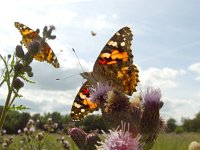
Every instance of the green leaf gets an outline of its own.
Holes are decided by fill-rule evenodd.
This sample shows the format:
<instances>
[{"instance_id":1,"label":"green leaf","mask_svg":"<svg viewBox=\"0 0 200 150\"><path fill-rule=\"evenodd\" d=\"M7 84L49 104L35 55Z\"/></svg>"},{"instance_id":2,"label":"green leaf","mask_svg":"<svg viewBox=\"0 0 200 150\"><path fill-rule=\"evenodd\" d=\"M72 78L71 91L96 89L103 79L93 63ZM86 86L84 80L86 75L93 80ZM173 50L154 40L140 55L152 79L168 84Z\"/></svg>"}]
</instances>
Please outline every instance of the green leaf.
<instances>
[{"instance_id":1,"label":"green leaf","mask_svg":"<svg viewBox=\"0 0 200 150\"><path fill-rule=\"evenodd\" d=\"M10 108L10 110L25 110L30 109L30 108L23 105L15 106L15 104L13 104Z\"/></svg>"},{"instance_id":2,"label":"green leaf","mask_svg":"<svg viewBox=\"0 0 200 150\"><path fill-rule=\"evenodd\" d=\"M35 83L35 82L31 80L26 77L25 76L24 74L19 76L25 81L29 83Z\"/></svg>"}]
</instances>

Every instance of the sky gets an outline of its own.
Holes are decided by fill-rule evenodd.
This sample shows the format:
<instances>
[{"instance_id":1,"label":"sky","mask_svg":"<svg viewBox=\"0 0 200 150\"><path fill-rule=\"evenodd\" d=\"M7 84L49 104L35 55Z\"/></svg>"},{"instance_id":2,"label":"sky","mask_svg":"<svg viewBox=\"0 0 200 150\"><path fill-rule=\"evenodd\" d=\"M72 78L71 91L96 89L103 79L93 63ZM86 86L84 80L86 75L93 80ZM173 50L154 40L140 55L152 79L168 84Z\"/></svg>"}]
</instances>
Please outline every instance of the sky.
<instances>
[{"instance_id":1,"label":"sky","mask_svg":"<svg viewBox=\"0 0 200 150\"><path fill-rule=\"evenodd\" d=\"M15 101L16 105L24 105L31 108L28 112L33 113L41 113L57 111L63 114L70 113L71 106L76 95L83 81L82 77L79 75L82 71L75 55L71 49L74 48L85 71L91 71L94 63L101 50L112 35L121 28L125 26L129 26L133 33L133 37L132 46L134 58L134 63L139 67L139 76L140 82L137 88L138 91L144 91L148 87L160 88L162 93L162 100L165 104L161 110L161 116L166 120L173 117L180 123L182 117L192 119L200 110L200 14L200 1L196 0L170 0L166 1L162 0L84 0L45 0L41 1L37 0L33 1L25 0L7 0L0 3L0 51L1 55L6 55L14 52L16 45L20 44L21 36L18 31L14 26L15 21L21 22L34 30L38 28L42 31L44 26L54 25L56 29L53 33L58 37L54 40L49 40L48 43L51 47L59 60L61 66L58 70L46 63L35 61L32 64L34 75L32 79L36 84L25 84L25 86L21 91L23 97ZM0 88L0 104L3 104L6 97L6 87ZM72 75L77 75L57 82L56 78L64 78ZM91 36L91 31L97 32L97 36ZM3 67L2 61L0 61L0 66L1 72Z\"/></svg>"}]
</instances>

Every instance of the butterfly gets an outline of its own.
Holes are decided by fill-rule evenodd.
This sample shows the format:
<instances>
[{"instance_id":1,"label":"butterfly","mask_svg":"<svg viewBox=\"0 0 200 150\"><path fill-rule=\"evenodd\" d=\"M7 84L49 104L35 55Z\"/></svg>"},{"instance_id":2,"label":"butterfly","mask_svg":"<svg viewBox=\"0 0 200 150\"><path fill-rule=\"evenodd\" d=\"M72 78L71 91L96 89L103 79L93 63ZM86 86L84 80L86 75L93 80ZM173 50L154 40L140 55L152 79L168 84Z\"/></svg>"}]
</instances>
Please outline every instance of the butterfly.
<instances>
[{"instance_id":1,"label":"butterfly","mask_svg":"<svg viewBox=\"0 0 200 150\"><path fill-rule=\"evenodd\" d=\"M75 98L75 99L72 105L71 112L71 116L72 120L76 121L80 120L85 117L89 113L98 110L98 105L90 100L90 88L95 85L99 82L111 82L113 87L121 91L130 96L136 91L136 87L139 81L138 76L139 71L133 63L133 57L131 48L131 44L133 35L129 27L124 27L114 34L111 38L106 44L99 55L93 67L93 72L85 72L80 74L88 81L83 84Z\"/></svg>"},{"instance_id":2,"label":"butterfly","mask_svg":"<svg viewBox=\"0 0 200 150\"><path fill-rule=\"evenodd\" d=\"M35 31L23 24L18 22L15 22L15 27L18 29L22 36L22 39L21 44L22 42L27 49L28 47L28 45L35 40L39 41L40 43L40 49L38 53L34 55L34 58L39 61L41 62L45 61L51 64L56 68L59 68L59 63L55 54L48 44L46 43L48 42L43 41L42 37L40 37L37 31Z\"/></svg>"}]
</instances>

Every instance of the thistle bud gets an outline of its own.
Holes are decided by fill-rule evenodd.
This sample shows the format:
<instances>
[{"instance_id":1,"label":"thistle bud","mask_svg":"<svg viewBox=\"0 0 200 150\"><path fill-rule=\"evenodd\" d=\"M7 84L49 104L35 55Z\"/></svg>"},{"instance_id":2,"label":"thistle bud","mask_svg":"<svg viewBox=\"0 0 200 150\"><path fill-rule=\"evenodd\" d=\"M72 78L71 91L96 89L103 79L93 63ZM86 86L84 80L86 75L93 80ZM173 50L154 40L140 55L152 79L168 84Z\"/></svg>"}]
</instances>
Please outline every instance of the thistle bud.
<instances>
[{"instance_id":1,"label":"thistle bud","mask_svg":"<svg viewBox=\"0 0 200 150\"><path fill-rule=\"evenodd\" d=\"M17 45L15 51L17 57L22 58L24 57L24 52L21 46L19 45Z\"/></svg>"},{"instance_id":2,"label":"thistle bud","mask_svg":"<svg viewBox=\"0 0 200 150\"><path fill-rule=\"evenodd\" d=\"M28 66L33 60L34 55L32 54L28 51L25 55L24 58L25 61L24 66Z\"/></svg>"},{"instance_id":3,"label":"thistle bud","mask_svg":"<svg viewBox=\"0 0 200 150\"><path fill-rule=\"evenodd\" d=\"M27 73L29 77L33 77L33 72L27 72Z\"/></svg>"},{"instance_id":4,"label":"thistle bud","mask_svg":"<svg viewBox=\"0 0 200 150\"><path fill-rule=\"evenodd\" d=\"M144 96L144 109L141 120L140 127L141 127L140 130L142 134L152 134L156 132L159 128L160 120L160 116L159 111L160 107L161 91L156 89L150 88L148 88Z\"/></svg>"},{"instance_id":5,"label":"thistle bud","mask_svg":"<svg viewBox=\"0 0 200 150\"><path fill-rule=\"evenodd\" d=\"M78 128L70 128L68 132L72 139L75 143L79 149L83 150L87 150L87 148L85 144L85 142L87 134L82 130Z\"/></svg>"},{"instance_id":6,"label":"thistle bud","mask_svg":"<svg viewBox=\"0 0 200 150\"><path fill-rule=\"evenodd\" d=\"M32 71L32 67L31 66L27 66L24 68L26 72L31 72Z\"/></svg>"},{"instance_id":7,"label":"thistle bud","mask_svg":"<svg viewBox=\"0 0 200 150\"><path fill-rule=\"evenodd\" d=\"M56 37L56 35L50 35L48 38L52 40L54 40Z\"/></svg>"},{"instance_id":8,"label":"thistle bud","mask_svg":"<svg viewBox=\"0 0 200 150\"><path fill-rule=\"evenodd\" d=\"M10 59L12 55L10 54L8 54L7 58L8 56L8 59Z\"/></svg>"},{"instance_id":9,"label":"thistle bud","mask_svg":"<svg viewBox=\"0 0 200 150\"><path fill-rule=\"evenodd\" d=\"M98 138L97 134L91 133L89 134L88 134L86 138L86 142L87 150L92 150L96 149L96 146L94 146L99 144L97 143L101 141L99 137Z\"/></svg>"},{"instance_id":10,"label":"thistle bud","mask_svg":"<svg viewBox=\"0 0 200 150\"><path fill-rule=\"evenodd\" d=\"M18 90L24 86L24 84L19 78L15 78L12 84L13 87L17 90Z\"/></svg>"},{"instance_id":11,"label":"thistle bud","mask_svg":"<svg viewBox=\"0 0 200 150\"><path fill-rule=\"evenodd\" d=\"M37 41L35 40L28 45L28 50L30 53L34 55L38 53L40 49L40 43Z\"/></svg>"},{"instance_id":12,"label":"thistle bud","mask_svg":"<svg viewBox=\"0 0 200 150\"><path fill-rule=\"evenodd\" d=\"M24 65L20 63L16 63L14 67L14 71L18 72L22 71L24 66L22 66Z\"/></svg>"},{"instance_id":13,"label":"thistle bud","mask_svg":"<svg viewBox=\"0 0 200 150\"><path fill-rule=\"evenodd\" d=\"M36 32L39 34L40 33L40 29L36 29Z\"/></svg>"}]
</instances>

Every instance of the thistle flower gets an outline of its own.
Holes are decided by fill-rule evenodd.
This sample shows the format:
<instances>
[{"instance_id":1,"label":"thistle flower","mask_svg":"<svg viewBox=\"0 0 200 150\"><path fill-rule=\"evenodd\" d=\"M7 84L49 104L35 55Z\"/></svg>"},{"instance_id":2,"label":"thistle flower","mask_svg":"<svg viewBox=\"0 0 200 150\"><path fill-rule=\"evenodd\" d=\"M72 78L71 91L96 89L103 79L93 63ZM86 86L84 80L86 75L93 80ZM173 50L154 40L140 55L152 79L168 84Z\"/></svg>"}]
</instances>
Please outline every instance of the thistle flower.
<instances>
[{"instance_id":1,"label":"thistle flower","mask_svg":"<svg viewBox=\"0 0 200 150\"><path fill-rule=\"evenodd\" d=\"M140 127L141 134L152 134L156 132L159 128L160 120L160 116L159 111L160 107L161 91L158 89L148 88L145 93L144 98L144 109L141 120Z\"/></svg>"},{"instance_id":2,"label":"thistle flower","mask_svg":"<svg viewBox=\"0 0 200 150\"><path fill-rule=\"evenodd\" d=\"M140 141L141 145L141 147L145 150L151 149L159 133L165 126L164 120L160 117L159 111L160 109L160 105L161 93L159 89L148 88L145 93L144 98L144 108L141 119L139 128L141 135Z\"/></svg>"},{"instance_id":3,"label":"thistle flower","mask_svg":"<svg viewBox=\"0 0 200 150\"><path fill-rule=\"evenodd\" d=\"M200 143L199 143L196 141L192 141L189 145L188 150L200 150Z\"/></svg>"},{"instance_id":4,"label":"thistle flower","mask_svg":"<svg viewBox=\"0 0 200 150\"><path fill-rule=\"evenodd\" d=\"M131 108L131 103L129 102L129 98L123 93L114 89L110 91L109 91L107 95L107 100L104 105L104 108L102 110L102 116L104 120L104 121L109 128L115 128L122 122L120 121L128 122L132 122L131 115L130 116Z\"/></svg>"},{"instance_id":5,"label":"thistle flower","mask_svg":"<svg viewBox=\"0 0 200 150\"><path fill-rule=\"evenodd\" d=\"M70 150L70 145L68 141L66 140L64 140L62 144L63 144L63 148L69 150Z\"/></svg>"},{"instance_id":6,"label":"thistle flower","mask_svg":"<svg viewBox=\"0 0 200 150\"><path fill-rule=\"evenodd\" d=\"M17 90L18 90L24 86L24 84L19 78L15 78L13 81L12 86Z\"/></svg>"},{"instance_id":7,"label":"thistle flower","mask_svg":"<svg viewBox=\"0 0 200 150\"><path fill-rule=\"evenodd\" d=\"M97 86L94 86L94 87L90 89L90 100L96 103L97 104L99 104L104 103L107 97L107 93L113 88L107 83L102 83L100 82L95 85Z\"/></svg>"},{"instance_id":8,"label":"thistle flower","mask_svg":"<svg viewBox=\"0 0 200 150\"><path fill-rule=\"evenodd\" d=\"M99 150L138 150L138 148L139 148L137 139L132 138L132 136L129 132L129 124L128 127L127 131L126 129L126 123L122 124L122 126L120 130L119 127L114 131L110 130L110 132L111 133L107 134L104 133L105 140L104 142L100 142L101 145L96 147Z\"/></svg>"},{"instance_id":9,"label":"thistle flower","mask_svg":"<svg viewBox=\"0 0 200 150\"><path fill-rule=\"evenodd\" d=\"M75 143L79 149L83 150L87 150L87 148L85 144L85 140L86 140L87 133L86 133L82 130L78 128L70 128L68 131L68 132L72 139Z\"/></svg>"},{"instance_id":10,"label":"thistle flower","mask_svg":"<svg viewBox=\"0 0 200 150\"><path fill-rule=\"evenodd\" d=\"M22 71L24 67L23 64L19 63L16 63L14 67L14 71L17 72L21 72Z\"/></svg>"},{"instance_id":11,"label":"thistle flower","mask_svg":"<svg viewBox=\"0 0 200 150\"><path fill-rule=\"evenodd\" d=\"M38 53L40 49L40 42L36 40L33 40L28 46L28 51L32 54L34 55Z\"/></svg>"},{"instance_id":12,"label":"thistle flower","mask_svg":"<svg viewBox=\"0 0 200 150\"><path fill-rule=\"evenodd\" d=\"M91 133L87 135L86 140L87 150L94 150L95 149L95 145L100 145L97 143L101 141L97 134L93 133Z\"/></svg>"},{"instance_id":13,"label":"thistle flower","mask_svg":"<svg viewBox=\"0 0 200 150\"><path fill-rule=\"evenodd\" d=\"M23 58L24 56L24 52L22 48L22 46L18 45L17 44L15 51L16 56L20 58Z\"/></svg>"},{"instance_id":14,"label":"thistle flower","mask_svg":"<svg viewBox=\"0 0 200 150\"><path fill-rule=\"evenodd\" d=\"M41 141L44 137L44 132L39 132L36 136L37 140Z\"/></svg>"}]
</instances>

